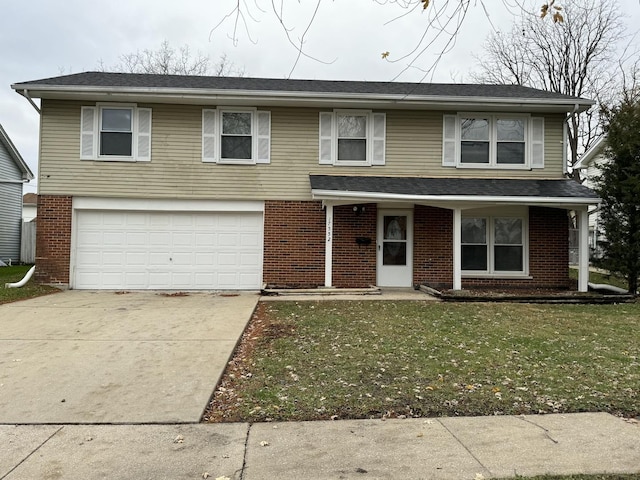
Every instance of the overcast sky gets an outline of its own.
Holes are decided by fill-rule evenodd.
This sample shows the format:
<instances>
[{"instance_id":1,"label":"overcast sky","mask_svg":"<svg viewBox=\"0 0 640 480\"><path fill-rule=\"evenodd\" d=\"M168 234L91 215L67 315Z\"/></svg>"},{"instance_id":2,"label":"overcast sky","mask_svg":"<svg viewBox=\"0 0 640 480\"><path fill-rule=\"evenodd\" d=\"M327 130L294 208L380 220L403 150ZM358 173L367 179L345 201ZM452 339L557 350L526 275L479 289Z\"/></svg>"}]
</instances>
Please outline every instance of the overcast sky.
<instances>
[{"instance_id":1,"label":"overcast sky","mask_svg":"<svg viewBox=\"0 0 640 480\"><path fill-rule=\"evenodd\" d=\"M382 60L380 53L390 51L389 59L398 59L419 44L426 19L425 12L415 11L394 22L385 23L406 11L392 4L379 5L372 0L324 0L305 38L305 52L325 63L303 58L296 64L296 51L287 41L284 30L269 10L271 0L246 0L247 5L261 4L266 12L254 9L254 19L247 17L248 35L242 23L233 39L233 17L212 30L236 4L236 0L129 0L125 2L74 0L32 0L26 3L2 1L0 23L0 122L32 170L37 175L38 129L38 114L27 101L9 87L14 83L98 69L100 62L108 67L118 63L120 55L138 50L158 48L164 39L176 47L187 44L193 50L210 56L213 62L222 54L244 70L246 76L261 77L388 81L396 78L401 81L421 81L426 76L422 69L430 67L442 48L441 44L430 47L413 68L403 71L407 61L394 63ZM471 8L455 44L440 62L433 76L426 77L425 81L444 82L469 82L468 73L475 63L471 53L480 53L482 42L493 26L508 26L513 21L512 14L497 0L486 0L486 4L496 7L487 13L479 4ZM290 35L296 41L302 36L312 13L312 0L285 0L284 22L291 28ZM640 0L620 0L621 13L631 27L640 24ZM542 0L531 0L530 11L535 12ZM36 181L31 181L24 192L36 192Z\"/></svg>"}]
</instances>

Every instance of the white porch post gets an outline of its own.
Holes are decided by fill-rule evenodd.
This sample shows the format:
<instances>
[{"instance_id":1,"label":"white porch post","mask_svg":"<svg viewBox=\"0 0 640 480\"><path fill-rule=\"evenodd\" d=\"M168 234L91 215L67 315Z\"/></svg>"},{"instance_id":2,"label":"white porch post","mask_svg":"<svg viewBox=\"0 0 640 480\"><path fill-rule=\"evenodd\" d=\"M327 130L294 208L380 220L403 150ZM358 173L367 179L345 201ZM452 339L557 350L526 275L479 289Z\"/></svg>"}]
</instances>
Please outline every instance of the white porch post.
<instances>
[{"instance_id":1,"label":"white porch post","mask_svg":"<svg viewBox=\"0 0 640 480\"><path fill-rule=\"evenodd\" d=\"M325 287L332 287L332 250L333 228L333 204L329 203L325 203L326 217L325 249Z\"/></svg>"},{"instance_id":2,"label":"white porch post","mask_svg":"<svg viewBox=\"0 0 640 480\"><path fill-rule=\"evenodd\" d=\"M453 290L462 290L461 279L461 209L456 207L453 211Z\"/></svg>"},{"instance_id":3,"label":"white porch post","mask_svg":"<svg viewBox=\"0 0 640 480\"><path fill-rule=\"evenodd\" d=\"M589 252L588 243L589 225L588 210L586 207L578 212L579 244L578 284L578 292L588 292L589 268Z\"/></svg>"}]
</instances>

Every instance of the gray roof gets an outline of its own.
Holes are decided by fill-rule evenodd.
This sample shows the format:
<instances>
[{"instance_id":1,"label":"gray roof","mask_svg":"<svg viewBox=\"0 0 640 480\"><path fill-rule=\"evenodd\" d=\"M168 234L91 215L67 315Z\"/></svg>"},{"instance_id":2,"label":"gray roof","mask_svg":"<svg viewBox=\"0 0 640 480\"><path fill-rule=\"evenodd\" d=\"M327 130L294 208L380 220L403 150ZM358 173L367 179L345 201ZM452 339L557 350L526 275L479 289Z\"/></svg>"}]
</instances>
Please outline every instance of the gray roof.
<instances>
[{"instance_id":1,"label":"gray roof","mask_svg":"<svg viewBox=\"0 0 640 480\"><path fill-rule=\"evenodd\" d=\"M21 172L23 180L30 180L34 178L34 176L32 172L5 131L0 123L0 143L4 146L10 157L14 162Z\"/></svg>"},{"instance_id":2,"label":"gray roof","mask_svg":"<svg viewBox=\"0 0 640 480\"><path fill-rule=\"evenodd\" d=\"M458 84L346 81L285 79L263 78L198 76L117 73L97 72L80 73L17 83L11 87L20 90L38 87L123 88L142 89L146 88L174 90L179 89L269 92L308 93L321 94L399 95L433 97L463 97L475 98L482 97L507 99L554 100L579 100L583 103L592 103L591 101L570 96L516 85Z\"/></svg>"},{"instance_id":3,"label":"gray roof","mask_svg":"<svg viewBox=\"0 0 640 480\"><path fill-rule=\"evenodd\" d=\"M362 176L309 175L312 190L344 192L361 192L419 196L494 197L521 197L583 199L593 199L596 203L599 198L595 192L571 179L550 180L455 178L391 177Z\"/></svg>"}]
</instances>

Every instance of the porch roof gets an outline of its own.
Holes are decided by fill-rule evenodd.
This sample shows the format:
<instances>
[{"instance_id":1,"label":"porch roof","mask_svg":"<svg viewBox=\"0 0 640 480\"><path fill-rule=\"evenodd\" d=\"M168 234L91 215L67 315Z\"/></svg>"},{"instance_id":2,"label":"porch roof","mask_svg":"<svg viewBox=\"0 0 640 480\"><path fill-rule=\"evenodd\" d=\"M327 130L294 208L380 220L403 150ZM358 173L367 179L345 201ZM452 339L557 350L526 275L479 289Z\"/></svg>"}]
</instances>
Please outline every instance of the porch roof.
<instances>
[{"instance_id":1,"label":"porch roof","mask_svg":"<svg viewBox=\"0 0 640 480\"><path fill-rule=\"evenodd\" d=\"M405 177L315 175L310 175L311 192L314 199L345 203L372 202L412 202L453 208L457 206L478 206L496 204L556 206L562 208L583 207L600 203L600 199L595 192L571 179L493 179L469 178Z\"/></svg>"}]
</instances>

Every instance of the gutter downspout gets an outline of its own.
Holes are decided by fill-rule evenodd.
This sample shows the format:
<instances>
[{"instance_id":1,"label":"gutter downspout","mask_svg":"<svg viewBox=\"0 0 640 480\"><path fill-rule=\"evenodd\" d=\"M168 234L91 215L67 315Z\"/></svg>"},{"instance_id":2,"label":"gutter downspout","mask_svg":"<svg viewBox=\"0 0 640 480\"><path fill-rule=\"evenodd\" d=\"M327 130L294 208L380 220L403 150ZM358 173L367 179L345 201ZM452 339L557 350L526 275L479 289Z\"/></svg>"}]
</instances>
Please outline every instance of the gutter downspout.
<instances>
[{"instance_id":1,"label":"gutter downspout","mask_svg":"<svg viewBox=\"0 0 640 480\"><path fill-rule=\"evenodd\" d=\"M25 285L31 278L35 270L36 266L34 264L29 270L21 281L13 283L7 283L5 284L5 288L19 288Z\"/></svg>"},{"instance_id":2,"label":"gutter downspout","mask_svg":"<svg viewBox=\"0 0 640 480\"><path fill-rule=\"evenodd\" d=\"M20 92L22 96L24 96L38 113L40 116L41 112L41 109L38 107L30 96L28 92L29 91L25 89Z\"/></svg>"}]
</instances>

